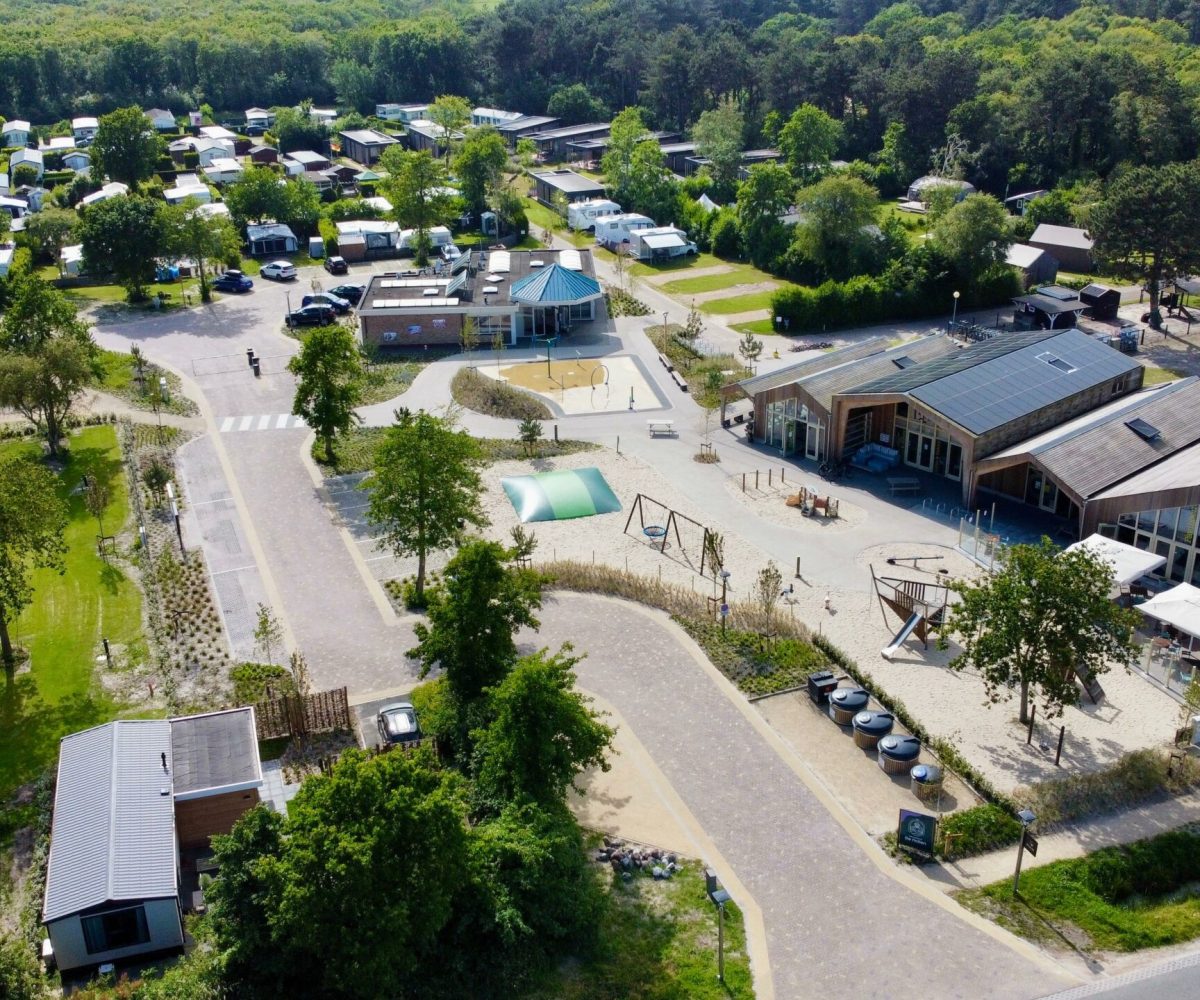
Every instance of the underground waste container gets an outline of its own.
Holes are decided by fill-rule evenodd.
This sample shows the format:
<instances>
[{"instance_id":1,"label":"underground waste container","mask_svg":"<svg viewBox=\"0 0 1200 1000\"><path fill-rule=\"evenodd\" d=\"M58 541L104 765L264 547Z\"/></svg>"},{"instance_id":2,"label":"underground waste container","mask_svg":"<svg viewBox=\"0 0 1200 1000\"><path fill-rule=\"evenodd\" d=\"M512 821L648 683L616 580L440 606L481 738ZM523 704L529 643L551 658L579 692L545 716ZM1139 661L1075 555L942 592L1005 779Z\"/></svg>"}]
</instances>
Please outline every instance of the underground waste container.
<instances>
[{"instance_id":1,"label":"underground waste container","mask_svg":"<svg viewBox=\"0 0 1200 1000\"><path fill-rule=\"evenodd\" d=\"M853 687L846 687L833 690L829 697L831 718L840 725L849 726L857 713L866 709L869 699L868 693L864 689Z\"/></svg>"},{"instance_id":2,"label":"underground waste container","mask_svg":"<svg viewBox=\"0 0 1200 1000\"><path fill-rule=\"evenodd\" d=\"M880 767L889 775L908 774L920 755L920 743L915 737L893 734L882 737L877 746Z\"/></svg>"},{"instance_id":3,"label":"underground waste container","mask_svg":"<svg viewBox=\"0 0 1200 1000\"><path fill-rule=\"evenodd\" d=\"M854 741L857 746L865 750L875 749L880 739L890 733L894 725L894 718L890 713L884 712L863 711L856 714L853 718Z\"/></svg>"},{"instance_id":4,"label":"underground waste container","mask_svg":"<svg viewBox=\"0 0 1200 1000\"><path fill-rule=\"evenodd\" d=\"M940 794L943 784L943 773L941 768L934 765L924 764L918 764L911 769L910 776L911 781L910 786L917 798L924 802L931 802L936 800Z\"/></svg>"}]
</instances>

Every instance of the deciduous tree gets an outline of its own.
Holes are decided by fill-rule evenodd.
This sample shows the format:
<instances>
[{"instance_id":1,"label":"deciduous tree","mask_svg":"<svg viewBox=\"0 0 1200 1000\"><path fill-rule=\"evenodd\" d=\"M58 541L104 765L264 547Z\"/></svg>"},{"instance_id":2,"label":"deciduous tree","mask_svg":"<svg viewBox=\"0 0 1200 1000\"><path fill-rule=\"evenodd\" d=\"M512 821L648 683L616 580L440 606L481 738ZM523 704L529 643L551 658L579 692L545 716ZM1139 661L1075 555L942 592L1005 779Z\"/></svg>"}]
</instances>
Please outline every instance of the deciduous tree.
<instances>
[{"instance_id":1,"label":"deciduous tree","mask_svg":"<svg viewBox=\"0 0 1200 1000\"><path fill-rule=\"evenodd\" d=\"M1077 666L1097 675L1107 671L1111 662L1127 663L1134 654L1133 632L1141 618L1137 611L1121 608L1111 600L1112 569L1103 559L1085 550L1061 551L1046 537L1038 545L1018 544L1007 548L1001 568L980 580L957 581L951 586L959 595L943 632L943 645L947 636L955 636L962 648L949 665L954 670L970 669L981 677L991 704L1011 698L1014 687L1019 691L1021 722L1027 722L1030 696L1039 696L1048 715L1060 715L1064 705L1074 704L1077 696L1075 670Z\"/></svg>"},{"instance_id":2,"label":"deciduous tree","mask_svg":"<svg viewBox=\"0 0 1200 1000\"><path fill-rule=\"evenodd\" d=\"M744 124L744 117L736 101L727 97L715 108L703 112L691 130L697 154L708 159L710 163L709 168L716 188L714 196L723 203L731 196L735 188L742 159Z\"/></svg>"},{"instance_id":3,"label":"deciduous tree","mask_svg":"<svg viewBox=\"0 0 1200 1000\"><path fill-rule=\"evenodd\" d=\"M471 130L463 140L454 159L454 166L460 192L472 212L480 213L487 209L487 194L500 177L507 163L508 153L503 139L494 128L487 127Z\"/></svg>"},{"instance_id":4,"label":"deciduous tree","mask_svg":"<svg viewBox=\"0 0 1200 1000\"><path fill-rule=\"evenodd\" d=\"M67 209L47 205L42 211L32 213L27 217L25 231L35 254L43 260L48 259L58 267L61 276L63 269L61 254L62 249L69 244L79 219L78 214Z\"/></svg>"},{"instance_id":5,"label":"deciduous tree","mask_svg":"<svg viewBox=\"0 0 1200 1000\"><path fill-rule=\"evenodd\" d=\"M337 436L348 433L359 419L353 410L362 402L364 365L353 333L341 324L315 329L304 342L299 353L289 361L288 368L298 379L292 410L293 414L302 417L323 443L326 461L331 463L335 460L333 445Z\"/></svg>"},{"instance_id":6,"label":"deciduous tree","mask_svg":"<svg viewBox=\"0 0 1200 1000\"><path fill-rule=\"evenodd\" d=\"M803 184L810 184L825 171L844 138L843 125L817 107L806 103L797 108L780 131L778 139L780 151L796 178Z\"/></svg>"},{"instance_id":7,"label":"deciduous tree","mask_svg":"<svg viewBox=\"0 0 1200 1000\"><path fill-rule=\"evenodd\" d=\"M559 119L563 125L581 124L605 120L609 117L607 107L582 83L574 83L558 87L553 91L547 104L547 114Z\"/></svg>"},{"instance_id":8,"label":"deciduous tree","mask_svg":"<svg viewBox=\"0 0 1200 1000\"><path fill-rule=\"evenodd\" d=\"M489 523L480 506L482 453L477 440L464 431L455 430L449 419L420 411L399 410L376 453L372 475L361 486L371 492L367 519L381 530L380 546L400 556L416 556L418 561L414 598L420 604L425 598L426 561L428 552L446 547L460 539L467 523L480 528Z\"/></svg>"},{"instance_id":9,"label":"deciduous tree","mask_svg":"<svg viewBox=\"0 0 1200 1000\"><path fill-rule=\"evenodd\" d=\"M390 175L381 185L393 205L397 220L402 226L416 230L417 242L414 252L418 266L423 266L428 260L428 230L443 221L449 215L449 199L445 192L447 177L444 165L435 159L428 150L406 151L394 145L385 150L381 162Z\"/></svg>"},{"instance_id":10,"label":"deciduous tree","mask_svg":"<svg viewBox=\"0 0 1200 1000\"><path fill-rule=\"evenodd\" d=\"M168 206L163 217L165 248L170 255L195 261L202 303L211 299L210 273L213 267L239 251L242 242L229 217L201 214L193 203L177 206Z\"/></svg>"},{"instance_id":11,"label":"deciduous tree","mask_svg":"<svg viewBox=\"0 0 1200 1000\"><path fill-rule=\"evenodd\" d=\"M474 539L464 545L446 566L444 584L429 595L428 624L419 622L413 627L419 643L408 654L420 660L422 677L435 668L444 671L454 701L464 712L481 697L485 689L501 682L518 658L514 634L521 628L537 629L539 623L534 613L541 605L541 589L546 580L538 573L509 565L509 552L497 543Z\"/></svg>"},{"instance_id":12,"label":"deciduous tree","mask_svg":"<svg viewBox=\"0 0 1200 1000\"><path fill-rule=\"evenodd\" d=\"M798 192L796 204L800 219L795 228L793 244L830 279L843 280L863 270L874 237L870 228L875 221L877 208L877 191L857 177L834 175Z\"/></svg>"},{"instance_id":13,"label":"deciduous tree","mask_svg":"<svg viewBox=\"0 0 1200 1000\"><path fill-rule=\"evenodd\" d=\"M590 768L611 769L606 756L615 733L591 707L590 700L575 689L575 666L579 661L567 647L553 655L545 650L520 659L507 676L488 692L486 712L490 721L472 734L478 766L475 778L477 798L494 803L528 800L546 806L561 806L579 774Z\"/></svg>"},{"instance_id":14,"label":"deciduous tree","mask_svg":"<svg viewBox=\"0 0 1200 1000\"><path fill-rule=\"evenodd\" d=\"M139 106L132 106L117 109L99 118L99 126L90 149L92 178L98 183L103 183L106 178L127 184L132 192L136 192L142 182L152 177L163 148L162 141Z\"/></svg>"},{"instance_id":15,"label":"deciduous tree","mask_svg":"<svg viewBox=\"0 0 1200 1000\"><path fill-rule=\"evenodd\" d=\"M33 600L32 571L37 567L61 570L66 547L63 537L67 522L67 507L59 495L57 479L47 469L27 457L0 457L0 655L6 670L11 673L16 658L8 627Z\"/></svg>"},{"instance_id":16,"label":"deciduous tree","mask_svg":"<svg viewBox=\"0 0 1200 1000\"><path fill-rule=\"evenodd\" d=\"M145 287L153 282L156 274L156 260L166 249L166 204L146 197L132 196L107 199L91 206L85 211L79 229L85 270L97 275L112 274L126 290L128 302L139 302L146 298Z\"/></svg>"},{"instance_id":17,"label":"deciduous tree","mask_svg":"<svg viewBox=\"0 0 1200 1000\"><path fill-rule=\"evenodd\" d=\"M748 178L739 185L736 212L743 247L756 264L766 265L784 249L786 234L780 218L791 205L795 184L787 169L777 164L766 163L751 167Z\"/></svg>"},{"instance_id":18,"label":"deciduous tree","mask_svg":"<svg viewBox=\"0 0 1200 1000\"><path fill-rule=\"evenodd\" d=\"M973 282L995 266L1003 263L1013 239L1011 219L1004 207L996 198L985 194L972 194L954 206L939 219L934 228L934 240L943 254L954 263L958 273L965 280Z\"/></svg>"},{"instance_id":19,"label":"deciduous tree","mask_svg":"<svg viewBox=\"0 0 1200 1000\"><path fill-rule=\"evenodd\" d=\"M436 97L429 107L427 113L429 119L441 128L446 160L449 164L452 151L461 140L456 138L456 134L461 132L471 120L472 106L464 97L446 94Z\"/></svg>"}]
</instances>

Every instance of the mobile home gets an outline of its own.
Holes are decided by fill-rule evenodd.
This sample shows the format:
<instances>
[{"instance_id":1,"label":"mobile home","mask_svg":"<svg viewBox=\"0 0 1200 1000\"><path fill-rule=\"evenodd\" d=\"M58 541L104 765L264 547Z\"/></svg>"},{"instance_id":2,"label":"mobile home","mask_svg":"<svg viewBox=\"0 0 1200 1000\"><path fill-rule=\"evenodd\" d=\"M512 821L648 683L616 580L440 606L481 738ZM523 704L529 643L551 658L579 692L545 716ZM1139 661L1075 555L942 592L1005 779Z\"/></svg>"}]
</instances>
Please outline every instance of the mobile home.
<instances>
[{"instance_id":1,"label":"mobile home","mask_svg":"<svg viewBox=\"0 0 1200 1000\"><path fill-rule=\"evenodd\" d=\"M596 241L610 248L631 242L631 235L634 230L655 228L655 222L647 216L635 213L626 213L599 218L595 222Z\"/></svg>"},{"instance_id":2,"label":"mobile home","mask_svg":"<svg viewBox=\"0 0 1200 1000\"><path fill-rule=\"evenodd\" d=\"M618 215L622 213L622 207L617 203L607 199L592 199L568 205L567 218L568 227L573 230L594 231L596 224L596 220L605 216Z\"/></svg>"}]
</instances>

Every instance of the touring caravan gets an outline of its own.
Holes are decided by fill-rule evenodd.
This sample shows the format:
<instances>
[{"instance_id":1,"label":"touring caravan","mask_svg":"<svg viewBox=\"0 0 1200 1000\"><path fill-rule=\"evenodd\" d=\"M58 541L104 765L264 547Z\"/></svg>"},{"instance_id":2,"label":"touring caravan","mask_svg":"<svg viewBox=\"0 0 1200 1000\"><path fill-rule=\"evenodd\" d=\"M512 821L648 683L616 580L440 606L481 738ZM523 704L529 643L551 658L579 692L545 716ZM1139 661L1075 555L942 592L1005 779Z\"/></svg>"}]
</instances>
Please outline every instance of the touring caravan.
<instances>
[{"instance_id":1,"label":"touring caravan","mask_svg":"<svg viewBox=\"0 0 1200 1000\"><path fill-rule=\"evenodd\" d=\"M567 224L570 229L576 231L593 231L598 218L622 214L622 208L618 203L605 199L593 199L574 203L569 205L567 211Z\"/></svg>"},{"instance_id":2,"label":"touring caravan","mask_svg":"<svg viewBox=\"0 0 1200 1000\"><path fill-rule=\"evenodd\" d=\"M453 238L450 229L444 226L435 226L426 231L430 242L430 246L433 251L437 251L442 247L453 243ZM411 254L414 249L413 245L417 232L414 228L400 231L397 249L402 254Z\"/></svg>"},{"instance_id":3,"label":"touring caravan","mask_svg":"<svg viewBox=\"0 0 1200 1000\"><path fill-rule=\"evenodd\" d=\"M631 234L636 230L656 227L654 221L645 215L632 213L601 217L595 221L596 242L609 248L618 247L622 244L631 242Z\"/></svg>"},{"instance_id":4,"label":"touring caravan","mask_svg":"<svg viewBox=\"0 0 1200 1000\"><path fill-rule=\"evenodd\" d=\"M672 226L639 228L631 232L629 254L641 261L660 260L682 256L695 255L698 251L697 245L689 240L685 232Z\"/></svg>"}]
</instances>

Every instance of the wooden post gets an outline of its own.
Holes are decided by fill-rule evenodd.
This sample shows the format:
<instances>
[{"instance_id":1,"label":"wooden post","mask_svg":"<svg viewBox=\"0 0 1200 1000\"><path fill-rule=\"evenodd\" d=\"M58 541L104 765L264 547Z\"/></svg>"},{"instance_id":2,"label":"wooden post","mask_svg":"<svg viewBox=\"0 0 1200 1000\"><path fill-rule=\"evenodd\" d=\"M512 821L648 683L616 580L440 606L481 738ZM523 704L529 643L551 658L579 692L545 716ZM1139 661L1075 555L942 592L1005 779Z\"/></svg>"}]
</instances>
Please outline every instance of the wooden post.
<instances>
[{"instance_id":1,"label":"wooden post","mask_svg":"<svg viewBox=\"0 0 1200 1000\"><path fill-rule=\"evenodd\" d=\"M1027 740L1027 745L1031 744L1032 735L1036 714L1036 704L1032 704L1031 707L1030 717L1028 725Z\"/></svg>"}]
</instances>

